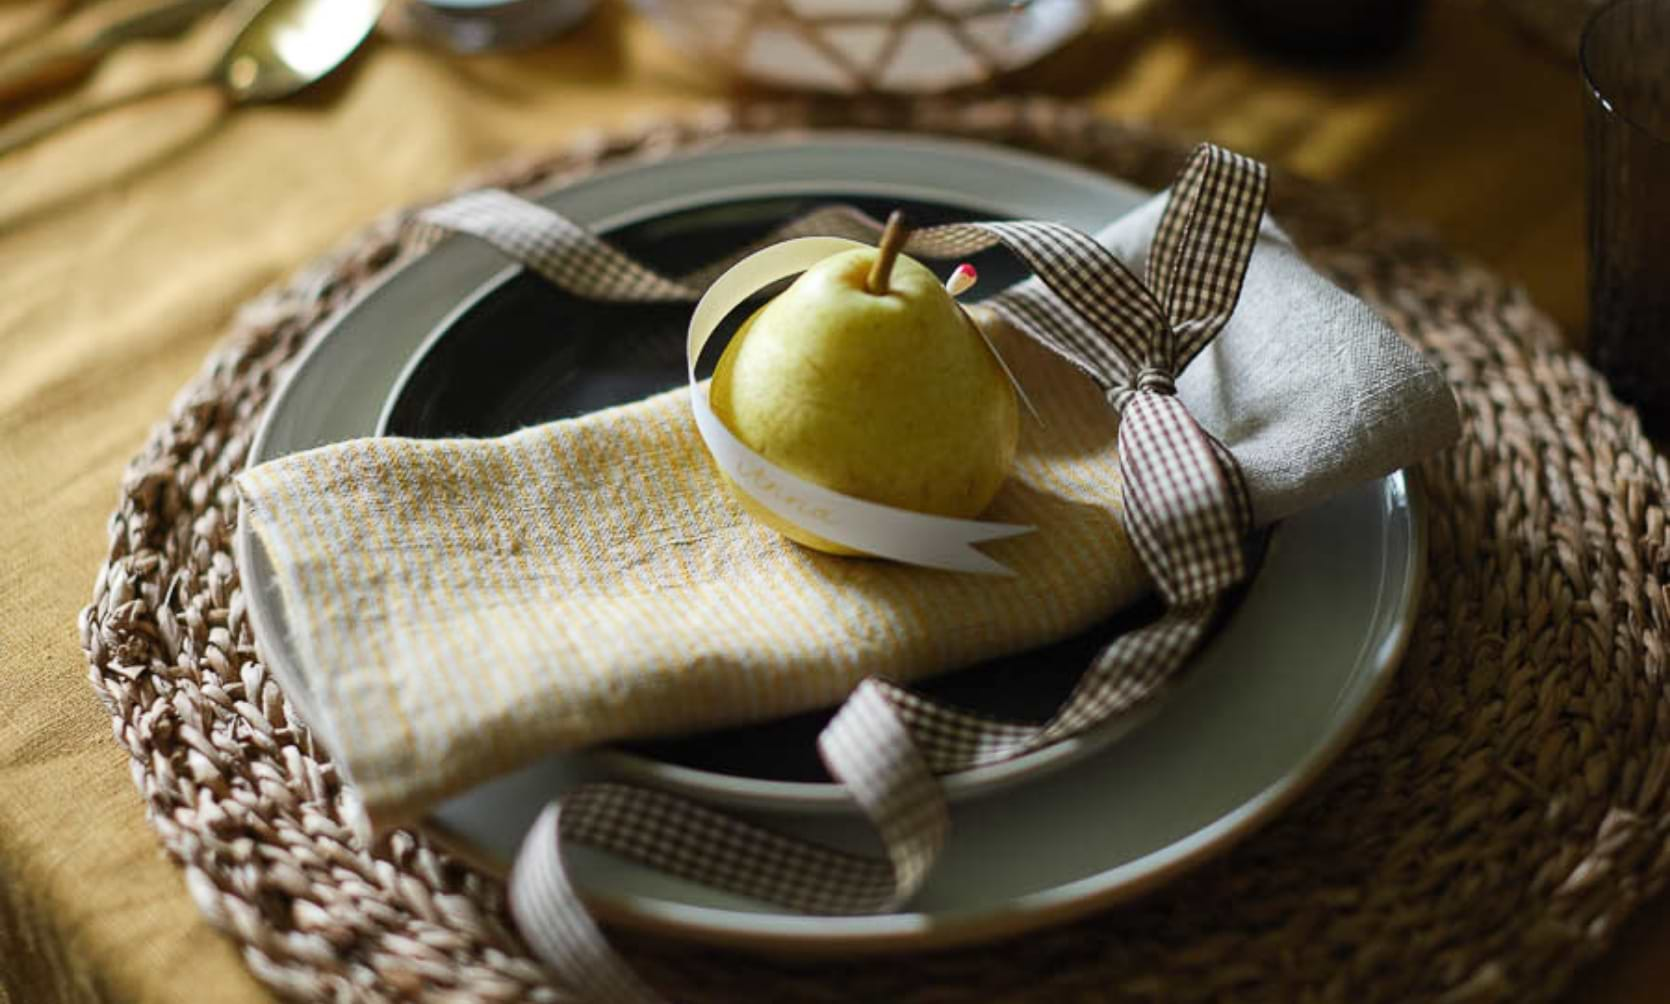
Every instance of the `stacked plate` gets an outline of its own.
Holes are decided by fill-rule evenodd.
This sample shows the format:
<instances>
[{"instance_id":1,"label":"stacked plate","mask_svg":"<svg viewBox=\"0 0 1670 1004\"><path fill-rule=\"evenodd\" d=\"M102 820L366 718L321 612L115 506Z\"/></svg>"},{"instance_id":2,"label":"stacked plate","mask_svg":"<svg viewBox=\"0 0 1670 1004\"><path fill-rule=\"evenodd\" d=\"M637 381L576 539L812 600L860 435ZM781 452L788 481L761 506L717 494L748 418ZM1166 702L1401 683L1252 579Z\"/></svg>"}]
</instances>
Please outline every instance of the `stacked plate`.
<instances>
[{"instance_id":1,"label":"stacked plate","mask_svg":"<svg viewBox=\"0 0 1670 1004\"><path fill-rule=\"evenodd\" d=\"M1344 746L1390 678L1406 643L1423 571L1419 487L1401 472L1343 494L1275 529L1258 578L1175 692L1143 721L1122 721L1023 758L949 777L955 835L932 880L906 913L811 919L676 880L604 855L577 851L574 864L584 892L601 914L622 923L698 939L804 953L912 948L1004 935L1135 895L1245 837L1311 783ZM587 303L569 297L475 242L457 237L393 274L344 312L302 358L272 403L252 450L251 463L360 435L491 435L628 401L683 383L684 307ZM740 141L700 154L604 173L544 196L542 201L668 274L705 266L814 206L852 202L879 215L902 205L918 223L997 217L1053 218L1093 233L1146 197L1128 185L1054 161L975 144L864 134L822 134L816 139ZM832 845L872 851L872 835L817 765L813 741L824 716L812 714L756 727L549 758L438 806L428 825L467 856L502 868L545 803L585 780L623 778L674 789ZM943 677L928 687L950 699L1012 718L1043 718L1064 697L1092 650L1117 624L1095 634ZM318 721L288 643L283 602L261 550L241 527L238 554L262 651L302 714ZM1015 266L995 253L977 261L986 294L1019 277Z\"/></svg>"}]
</instances>

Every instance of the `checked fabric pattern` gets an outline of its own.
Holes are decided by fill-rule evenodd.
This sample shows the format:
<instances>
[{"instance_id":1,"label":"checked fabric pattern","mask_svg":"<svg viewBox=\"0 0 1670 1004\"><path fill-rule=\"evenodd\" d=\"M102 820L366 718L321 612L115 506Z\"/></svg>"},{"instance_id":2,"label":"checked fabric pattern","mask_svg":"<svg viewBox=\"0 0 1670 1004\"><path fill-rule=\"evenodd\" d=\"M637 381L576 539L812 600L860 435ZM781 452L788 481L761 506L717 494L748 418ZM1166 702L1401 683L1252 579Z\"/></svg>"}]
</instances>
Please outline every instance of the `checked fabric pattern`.
<instances>
[{"instance_id":1,"label":"checked fabric pattern","mask_svg":"<svg viewBox=\"0 0 1670 1004\"><path fill-rule=\"evenodd\" d=\"M1261 164L1209 144L1198 148L1174 184L1141 279L1092 238L1060 224L1030 221L955 224L917 231L905 250L931 258L966 255L1000 243L1024 260L1037 277L985 301L987 306L1094 379L1119 413L1118 450L1130 536L1166 604L1157 620L1113 640L1099 653L1061 709L1042 726L997 722L936 703L888 681L871 677L854 691L818 740L823 762L875 825L887 858L861 857L785 838L675 796L616 784L579 789L547 808L523 845L511 882L512 911L531 948L597 999L634 1003L660 1000L609 947L565 872L561 846L570 840L603 849L683 877L820 915L893 910L920 889L948 835L949 813L935 776L1000 760L1049 744L1135 708L1155 696L1204 639L1224 594L1250 574L1245 540L1253 520L1245 482L1231 454L1197 424L1174 393L1173 379L1226 324L1236 304L1266 203L1266 172ZM681 280L658 276L551 211L502 192L485 190L426 211L425 222L480 238L574 294L608 301L694 300L728 261ZM810 233L875 234L877 226L849 209L818 212L771 236L773 240Z\"/></svg>"}]
</instances>

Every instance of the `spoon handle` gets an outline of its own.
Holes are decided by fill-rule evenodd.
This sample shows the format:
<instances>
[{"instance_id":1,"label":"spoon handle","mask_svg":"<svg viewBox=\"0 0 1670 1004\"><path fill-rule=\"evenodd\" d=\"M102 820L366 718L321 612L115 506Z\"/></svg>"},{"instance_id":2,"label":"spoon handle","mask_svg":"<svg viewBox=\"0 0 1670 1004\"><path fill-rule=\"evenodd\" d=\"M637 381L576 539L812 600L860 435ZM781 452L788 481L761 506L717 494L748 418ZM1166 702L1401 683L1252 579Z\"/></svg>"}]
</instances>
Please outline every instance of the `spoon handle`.
<instances>
[{"instance_id":1,"label":"spoon handle","mask_svg":"<svg viewBox=\"0 0 1670 1004\"><path fill-rule=\"evenodd\" d=\"M26 116L0 129L0 157L31 144L53 132L108 110L167 94L208 85L209 81L199 78L166 81L114 96L93 98L81 97L63 100Z\"/></svg>"}]
</instances>

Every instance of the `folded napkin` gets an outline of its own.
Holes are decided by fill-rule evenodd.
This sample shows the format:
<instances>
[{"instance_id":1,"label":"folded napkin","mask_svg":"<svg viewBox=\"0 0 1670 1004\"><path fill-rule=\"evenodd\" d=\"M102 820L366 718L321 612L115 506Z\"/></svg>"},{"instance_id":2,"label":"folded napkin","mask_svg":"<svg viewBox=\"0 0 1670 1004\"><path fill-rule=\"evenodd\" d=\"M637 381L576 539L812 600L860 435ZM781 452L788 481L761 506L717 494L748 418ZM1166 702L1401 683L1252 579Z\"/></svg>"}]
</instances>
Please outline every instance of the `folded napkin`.
<instances>
[{"instance_id":1,"label":"folded napkin","mask_svg":"<svg viewBox=\"0 0 1670 1004\"><path fill-rule=\"evenodd\" d=\"M1097 385L1052 352L994 323L994 338L1044 420L1026 423L1013 475L982 519L1035 525L1038 532L985 546L1016 574L1006 580L823 555L787 542L749 517L723 487L692 422L687 390L490 440L361 439L281 458L240 475L243 512L276 569L319 731L378 823L411 817L443 796L556 750L763 719L838 702L865 676L911 679L1038 645L1092 627L1142 595L1149 583L1122 525L1115 414ZM1454 402L1441 377L1368 308L1315 273L1281 232L1266 224L1252 253L1239 305L1227 326L1178 381L1178 394L1204 427L1230 448L1243 467L1258 523L1275 521L1354 483L1385 474L1449 444L1459 432ZM1097 239L1135 267L1143 262L1165 203L1161 196L1108 227ZM1047 302L1055 296L1030 280L1018 293Z\"/></svg>"}]
</instances>

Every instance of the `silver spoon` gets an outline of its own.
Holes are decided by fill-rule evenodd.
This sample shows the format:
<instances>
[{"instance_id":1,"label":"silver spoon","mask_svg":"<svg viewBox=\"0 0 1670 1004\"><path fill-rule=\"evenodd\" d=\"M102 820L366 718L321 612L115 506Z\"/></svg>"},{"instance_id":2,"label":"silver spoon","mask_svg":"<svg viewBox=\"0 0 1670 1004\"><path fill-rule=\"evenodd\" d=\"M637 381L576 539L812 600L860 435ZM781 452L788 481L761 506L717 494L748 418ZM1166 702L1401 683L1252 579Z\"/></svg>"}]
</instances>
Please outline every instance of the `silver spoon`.
<instances>
[{"instance_id":1,"label":"silver spoon","mask_svg":"<svg viewBox=\"0 0 1670 1004\"><path fill-rule=\"evenodd\" d=\"M358 48L375 26L387 0L262 0L236 4L224 13L234 27L229 41L206 74L182 80L173 80L112 97L70 99L26 117L0 131L0 156L29 144L65 126L116 107L168 93L205 86L215 87L230 105L274 101L289 97L332 72Z\"/></svg>"}]
</instances>

